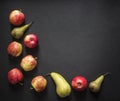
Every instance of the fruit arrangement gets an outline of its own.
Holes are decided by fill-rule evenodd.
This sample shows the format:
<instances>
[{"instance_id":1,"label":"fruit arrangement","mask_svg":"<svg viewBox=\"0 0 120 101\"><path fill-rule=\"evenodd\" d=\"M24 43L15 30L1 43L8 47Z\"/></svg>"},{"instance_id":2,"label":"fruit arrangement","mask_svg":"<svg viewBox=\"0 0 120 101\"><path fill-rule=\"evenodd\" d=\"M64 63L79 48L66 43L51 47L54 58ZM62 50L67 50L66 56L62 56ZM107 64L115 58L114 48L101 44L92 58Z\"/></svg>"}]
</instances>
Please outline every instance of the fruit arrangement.
<instances>
[{"instance_id":1,"label":"fruit arrangement","mask_svg":"<svg viewBox=\"0 0 120 101\"><path fill-rule=\"evenodd\" d=\"M48 76L50 76L52 79L55 85L56 89L56 93L60 98L64 98L68 96L70 96L72 89L80 93L81 92L85 91L87 88L88 87L92 93L97 93L99 92L101 88L101 84L103 83L104 78L108 73L102 75L97 78L95 79L97 80L91 81L89 84L87 78L81 75L76 75L76 76L72 78L71 83L70 83L66 80L64 76L57 72L50 72L52 73L48 73L45 77L41 75L36 76L32 78L31 83L32 89L37 92L41 92L45 90L47 86L48 83L46 77ZM20 10L14 10L10 13L9 17L9 21L14 27L11 31L11 35L14 39L18 40L23 38L23 44L19 42L15 41L13 41L8 44L7 51L10 56L18 58L16 57L18 57L22 54L23 50L23 46L24 45L26 48L32 49L38 46L38 40L39 40L37 35L33 33L32 33L25 35L24 35L25 33L32 23L33 22L31 22L27 24L23 24L25 21L25 14ZM35 57L31 54L27 54L27 55L22 57L20 64L20 66L22 70L19 69L17 67L12 69L9 71L8 72L8 82L13 85L18 84L22 82L24 78L24 76L22 72L23 69L23 71L28 72L34 70L36 67L37 69L37 62L38 64L36 57Z\"/></svg>"}]
</instances>

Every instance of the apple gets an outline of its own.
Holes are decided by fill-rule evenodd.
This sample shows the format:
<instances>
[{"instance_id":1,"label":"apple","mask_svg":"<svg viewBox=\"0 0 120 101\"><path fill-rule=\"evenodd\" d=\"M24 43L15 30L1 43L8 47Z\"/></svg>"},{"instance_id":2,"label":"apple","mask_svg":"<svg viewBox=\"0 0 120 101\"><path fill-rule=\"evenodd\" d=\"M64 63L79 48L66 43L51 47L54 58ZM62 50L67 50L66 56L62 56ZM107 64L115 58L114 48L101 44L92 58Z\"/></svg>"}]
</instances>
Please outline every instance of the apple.
<instances>
[{"instance_id":1,"label":"apple","mask_svg":"<svg viewBox=\"0 0 120 101\"><path fill-rule=\"evenodd\" d=\"M83 76L77 75L79 76L75 76L72 80L71 82L72 88L76 91L84 91L87 87L88 83L86 78Z\"/></svg>"},{"instance_id":2,"label":"apple","mask_svg":"<svg viewBox=\"0 0 120 101\"><path fill-rule=\"evenodd\" d=\"M22 23L23 25L23 23L25 20L25 14L20 10L16 10L16 9L12 11L11 11L9 15L9 19L10 23L14 25L15 26L20 26Z\"/></svg>"},{"instance_id":3,"label":"apple","mask_svg":"<svg viewBox=\"0 0 120 101\"><path fill-rule=\"evenodd\" d=\"M36 66L37 65L37 61L36 58L35 58L31 55L30 54L25 56L24 56L21 61L20 64L20 65L24 71L29 71L33 70Z\"/></svg>"},{"instance_id":4,"label":"apple","mask_svg":"<svg viewBox=\"0 0 120 101\"><path fill-rule=\"evenodd\" d=\"M9 54L14 57L17 57L21 55L22 51L22 44L16 41L13 41L9 43L7 49L8 54Z\"/></svg>"},{"instance_id":5,"label":"apple","mask_svg":"<svg viewBox=\"0 0 120 101\"><path fill-rule=\"evenodd\" d=\"M21 73L21 69L20 71L19 69L15 67L16 68L11 69L8 73L8 81L9 83L14 85L15 84L22 82L24 77L22 71Z\"/></svg>"},{"instance_id":6,"label":"apple","mask_svg":"<svg viewBox=\"0 0 120 101\"><path fill-rule=\"evenodd\" d=\"M37 46L38 44L38 36L34 34L27 34L24 38L24 45L29 48L33 48Z\"/></svg>"},{"instance_id":7,"label":"apple","mask_svg":"<svg viewBox=\"0 0 120 101\"><path fill-rule=\"evenodd\" d=\"M31 82L31 84L33 88L36 92L42 92L44 89L45 91L45 89L47 85L47 80L45 79L46 78L40 75L35 77L34 77Z\"/></svg>"}]
</instances>

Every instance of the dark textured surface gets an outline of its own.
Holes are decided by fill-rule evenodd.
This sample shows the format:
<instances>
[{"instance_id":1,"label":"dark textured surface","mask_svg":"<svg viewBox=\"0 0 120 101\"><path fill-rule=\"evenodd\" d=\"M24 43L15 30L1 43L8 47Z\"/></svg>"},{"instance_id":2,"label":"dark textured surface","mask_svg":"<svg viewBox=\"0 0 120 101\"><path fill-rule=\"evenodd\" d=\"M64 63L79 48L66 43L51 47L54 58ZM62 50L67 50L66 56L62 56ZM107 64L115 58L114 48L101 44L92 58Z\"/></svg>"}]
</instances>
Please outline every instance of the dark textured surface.
<instances>
[{"instance_id":1,"label":"dark textured surface","mask_svg":"<svg viewBox=\"0 0 120 101\"><path fill-rule=\"evenodd\" d=\"M0 99L3 99L3 101L38 101L120 101L119 90L120 92L120 83L119 79L120 75L120 17L120 4L119 0L0 0L0 53ZM72 79L75 75L81 75L86 77L89 82L93 80L101 74L108 72L111 72L112 75L105 78L105 80L102 86L101 92L97 95L90 93L89 89L82 93L77 93L72 90L71 96L67 98L61 99L57 96L55 90L55 86L53 82L50 77L46 77L48 82L47 89L41 93L37 93L30 89L31 85L30 84L32 78L37 75L44 75L48 73L54 71L55 71L63 75L70 84ZM8 18L10 12L15 9L22 9L26 16L26 23L32 21L34 22L27 32L24 34L34 33L38 35L39 39L39 46L34 49L28 49L23 45L23 53L20 57L16 58L11 58L7 53L6 49L8 44L15 39L10 36L11 27ZM38 64L36 69L30 72L24 72L24 86L12 86L8 84L7 77L7 72L14 67L22 68L19 65L21 58L27 54L31 54L36 57L38 57ZM16 40L23 44L23 38L20 40Z\"/></svg>"}]
</instances>

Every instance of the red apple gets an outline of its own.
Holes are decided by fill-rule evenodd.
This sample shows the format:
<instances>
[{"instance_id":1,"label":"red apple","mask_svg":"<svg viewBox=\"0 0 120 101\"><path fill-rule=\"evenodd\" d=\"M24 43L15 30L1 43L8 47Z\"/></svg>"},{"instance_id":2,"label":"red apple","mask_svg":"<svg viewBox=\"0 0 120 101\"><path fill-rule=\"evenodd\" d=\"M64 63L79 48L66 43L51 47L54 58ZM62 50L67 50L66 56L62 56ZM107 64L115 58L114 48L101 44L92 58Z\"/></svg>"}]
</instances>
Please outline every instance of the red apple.
<instances>
[{"instance_id":1,"label":"red apple","mask_svg":"<svg viewBox=\"0 0 120 101\"><path fill-rule=\"evenodd\" d=\"M45 89L47 85L47 80L42 76L37 76L33 78L31 82L31 84L33 88L36 92L42 92L44 89L45 91Z\"/></svg>"},{"instance_id":2,"label":"red apple","mask_svg":"<svg viewBox=\"0 0 120 101\"><path fill-rule=\"evenodd\" d=\"M21 61L20 65L24 71L29 71L33 70L36 66L37 65L37 61L32 55L28 55L24 57L23 57Z\"/></svg>"},{"instance_id":3,"label":"red apple","mask_svg":"<svg viewBox=\"0 0 120 101\"><path fill-rule=\"evenodd\" d=\"M14 41L10 43L9 44L7 48L7 50L8 54L9 54L14 57L17 57L21 55L22 51L22 44L16 41Z\"/></svg>"},{"instance_id":4,"label":"red apple","mask_svg":"<svg viewBox=\"0 0 120 101\"><path fill-rule=\"evenodd\" d=\"M14 10L10 12L9 19L10 23L16 26L20 26L25 20L25 16L23 12L20 10Z\"/></svg>"},{"instance_id":5,"label":"red apple","mask_svg":"<svg viewBox=\"0 0 120 101\"><path fill-rule=\"evenodd\" d=\"M17 68L15 68L11 69L8 73L8 82L12 84L16 84L21 82L21 80L22 82L24 77L22 72L20 72L22 71Z\"/></svg>"},{"instance_id":6,"label":"red apple","mask_svg":"<svg viewBox=\"0 0 120 101\"><path fill-rule=\"evenodd\" d=\"M77 91L83 91L87 88L88 82L87 84L87 79L85 77L81 76L75 76L72 80L71 84L73 89Z\"/></svg>"},{"instance_id":7,"label":"red apple","mask_svg":"<svg viewBox=\"0 0 120 101\"><path fill-rule=\"evenodd\" d=\"M24 45L29 48L33 48L37 46L38 44L38 36L34 34L29 34L25 36L24 41Z\"/></svg>"}]
</instances>

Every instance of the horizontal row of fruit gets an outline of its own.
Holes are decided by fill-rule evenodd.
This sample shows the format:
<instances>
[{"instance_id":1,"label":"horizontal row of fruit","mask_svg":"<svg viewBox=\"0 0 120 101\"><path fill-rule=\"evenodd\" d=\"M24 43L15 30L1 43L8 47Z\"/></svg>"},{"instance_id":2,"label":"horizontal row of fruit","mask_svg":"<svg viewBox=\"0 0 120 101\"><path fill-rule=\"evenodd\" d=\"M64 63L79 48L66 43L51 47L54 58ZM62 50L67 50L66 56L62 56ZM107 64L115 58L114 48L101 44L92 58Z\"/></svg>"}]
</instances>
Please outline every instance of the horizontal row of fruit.
<instances>
[{"instance_id":1,"label":"horizontal row of fruit","mask_svg":"<svg viewBox=\"0 0 120 101\"><path fill-rule=\"evenodd\" d=\"M50 76L53 80L56 86L56 92L59 97L63 98L68 96L72 93L71 92L72 89L78 92L82 92L86 90L87 88L88 87L92 93L96 93L100 92L101 88L101 85L103 81L105 76L109 74L110 73L106 73L101 75L97 78L89 83L88 84L88 80L86 79L87 78L81 75L78 75L72 78L71 83L70 83L66 80L64 76L57 72L52 72L47 74L46 75L46 76ZM35 91L39 93L39 92L43 92L46 88L48 83L47 78L42 75L38 75L34 77L33 77L31 81L31 88L35 90ZM8 73L8 82L13 85L20 84L20 85L22 84L23 86L23 82L24 76L21 70L17 68L15 68L11 69Z\"/></svg>"},{"instance_id":2,"label":"horizontal row of fruit","mask_svg":"<svg viewBox=\"0 0 120 101\"><path fill-rule=\"evenodd\" d=\"M56 86L56 92L59 97L63 98L70 95L71 94L71 90L73 89L76 91L80 92L84 91L88 86L90 90L90 91L94 93L98 93L100 91L102 82L103 82L104 78L108 73L103 74L101 75L93 81L92 80L89 84L88 81L84 76L80 75L75 76L72 80L70 84L68 82L63 75L60 74L56 72L52 72L47 74L46 75L50 76L53 80ZM16 39L21 39L26 31L30 26L32 23L32 22L28 24L23 24L25 21L25 14L20 10L12 10L14 11L10 12L9 18L10 24L11 24L15 27L11 30L11 36ZM21 59L20 66L25 72L32 71L36 66L37 68L37 59L30 54L28 54ZM16 67L17 68L14 68L9 71L8 72L8 82L13 85L14 85L18 84L22 82L24 78L24 76L21 70ZM40 75L39 75L35 77L31 80L31 85L33 89L37 92L41 92L44 91L47 86L47 80L44 76ZM19 57L22 53L23 49L23 47L21 43L16 41L13 41L8 44L7 51L9 55L15 58ZM30 34L25 35L24 40L23 38L24 44L27 48L31 49L35 48L38 44L39 39L37 35L32 33Z\"/></svg>"}]
</instances>

